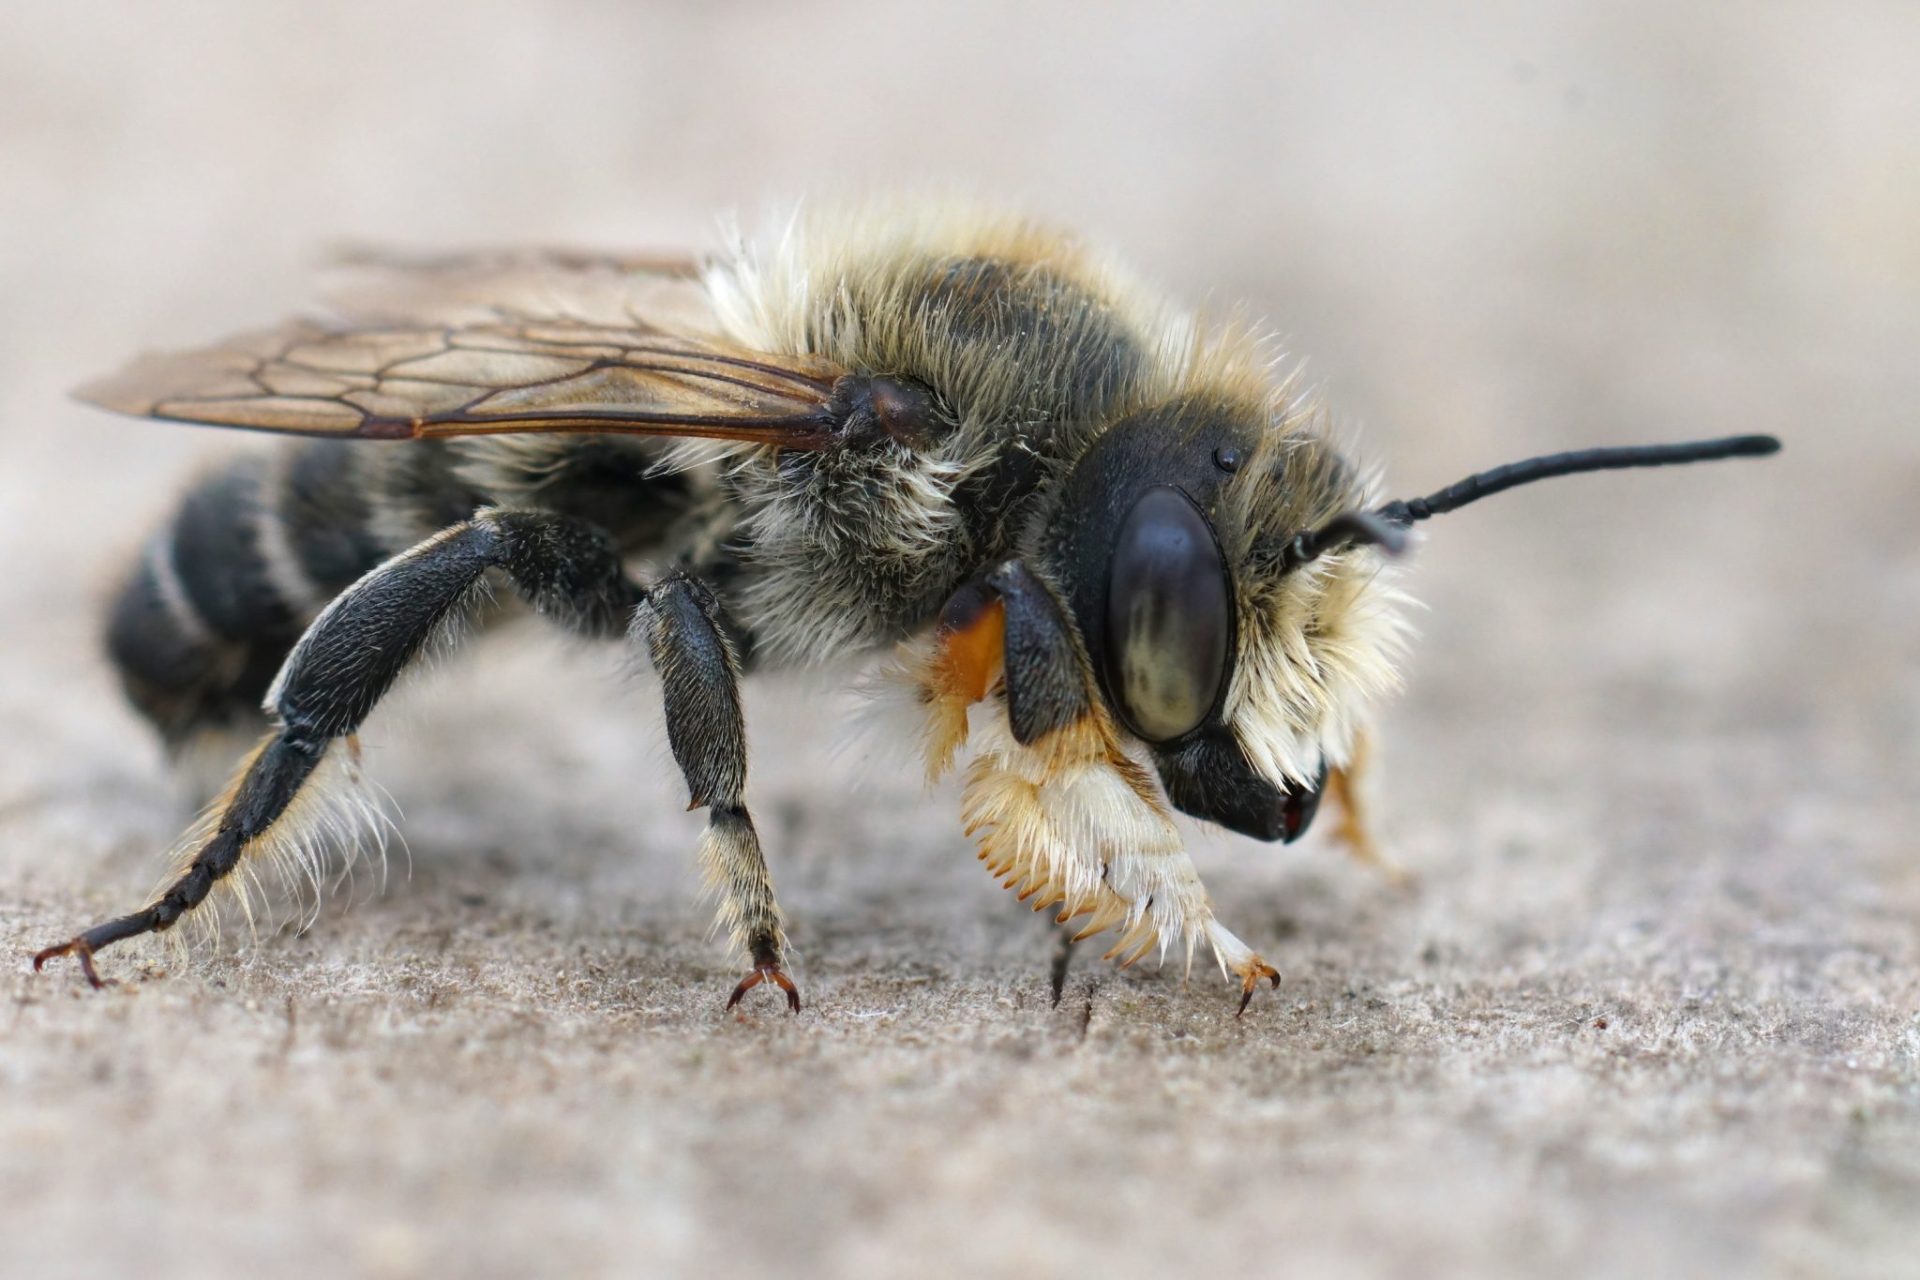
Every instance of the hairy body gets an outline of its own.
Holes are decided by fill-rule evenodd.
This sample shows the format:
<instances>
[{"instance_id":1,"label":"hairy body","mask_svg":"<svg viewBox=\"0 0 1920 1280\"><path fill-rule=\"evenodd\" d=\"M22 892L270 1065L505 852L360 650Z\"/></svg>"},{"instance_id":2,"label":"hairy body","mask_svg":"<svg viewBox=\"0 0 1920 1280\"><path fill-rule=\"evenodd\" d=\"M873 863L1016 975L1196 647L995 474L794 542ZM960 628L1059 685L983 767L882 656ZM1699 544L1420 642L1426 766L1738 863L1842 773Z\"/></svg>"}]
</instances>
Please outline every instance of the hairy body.
<instances>
[{"instance_id":1,"label":"hairy body","mask_svg":"<svg viewBox=\"0 0 1920 1280\"><path fill-rule=\"evenodd\" d=\"M732 999L764 980L785 987L783 922L745 800L746 751L736 682L749 666L838 663L892 648L886 673L914 717L931 776L971 752L963 811L989 868L1034 905L1118 934L1119 959L1207 944L1246 997L1275 970L1219 924L1170 818L1174 808L1267 840L1301 835L1325 788L1349 803L1345 830L1365 852L1349 777L1367 704L1392 686L1402 624L1381 548L1398 549L1404 526L1519 482L1574 471L1770 451L1768 440L1566 455L1493 471L1431 496L1367 511L1372 487L1298 404L1246 329L1205 327L1069 237L998 215L890 207L804 218L761 247L741 245L698 266L536 254L382 266L333 326L297 323L203 351L149 359L89 391L96 402L142 415L321 435L204 479L146 551L113 608L108 643L132 699L176 745L267 711L269 732L181 854L175 880L151 905L40 953L90 959L99 946L174 926L263 855L309 849L320 781L405 666L501 583L574 630L644 646L661 676L669 740L695 803L712 814L701 852L730 932L755 965Z\"/></svg>"}]
</instances>

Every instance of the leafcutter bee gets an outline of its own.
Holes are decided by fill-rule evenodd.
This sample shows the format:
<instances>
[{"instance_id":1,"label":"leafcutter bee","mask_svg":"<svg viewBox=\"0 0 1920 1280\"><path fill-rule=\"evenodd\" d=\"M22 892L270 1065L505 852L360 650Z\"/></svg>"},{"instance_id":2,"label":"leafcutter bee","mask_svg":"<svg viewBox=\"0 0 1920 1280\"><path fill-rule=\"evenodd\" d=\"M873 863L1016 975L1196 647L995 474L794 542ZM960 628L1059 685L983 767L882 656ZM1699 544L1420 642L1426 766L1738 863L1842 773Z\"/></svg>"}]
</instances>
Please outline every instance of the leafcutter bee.
<instances>
[{"instance_id":1,"label":"leafcutter bee","mask_svg":"<svg viewBox=\"0 0 1920 1280\"><path fill-rule=\"evenodd\" d=\"M668 740L694 804L710 814L698 853L747 972L726 1003L769 981L798 1009L773 882L746 801L747 757L738 683L747 670L871 656L911 714L931 777L967 756L962 814L991 873L1086 936L1111 929L1118 961L1207 947L1246 1000L1276 970L1220 923L1171 818L1174 809L1268 842L1299 838L1331 794L1357 847L1370 848L1352 788L1369 705L1392 688L1404 630L1393 562L1414 524L1518 484L1579 472L1772 454L1779 442L1763 436L1562 454L1501 466L1415 500L1383 501L1370 472L1342 454L1248 328L1205 326L1072 237L1002 214L877 205L797 217L768 240L685 262L534 253L367 263L329 320L292 322L193 352L149 357L80 393L93 404L139 416L309 436L200 482L132 570L110 613L107 644L131 700L176 748L236 724L263 733L151 902L34 957L73 956L97 985L94 952L177 924L268 859L309 853L366 718L411 663L505 589L568 629L642 648L659 674Z\"/></svg>"}]
</instances>

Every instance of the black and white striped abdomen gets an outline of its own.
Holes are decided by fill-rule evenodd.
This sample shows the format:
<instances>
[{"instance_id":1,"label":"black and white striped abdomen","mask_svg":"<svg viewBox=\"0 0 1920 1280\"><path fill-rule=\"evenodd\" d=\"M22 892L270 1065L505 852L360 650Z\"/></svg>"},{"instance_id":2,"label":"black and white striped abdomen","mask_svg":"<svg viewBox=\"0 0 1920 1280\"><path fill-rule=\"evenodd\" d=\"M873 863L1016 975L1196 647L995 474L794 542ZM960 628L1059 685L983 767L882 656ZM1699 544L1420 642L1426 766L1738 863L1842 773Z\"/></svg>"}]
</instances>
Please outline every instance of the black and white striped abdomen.
<instances>
[{"instance_id":1,"label":"black and white striped abdomen","mask_svg":"<svg viewBox=\"0 0 1920 1280\"><path fill-rule=\"evenodd\" d=\"M107 648L131 700L171 743L180 743L203 728L250 727L260 719L259 704L282 661L306 625L338 592L389 555L472 512L475 502L453 478L441 451L431 447L312 441L238 459L193 485L170 521L148 541L113 604L107 624Z\"/></svg>"}]
</instances>

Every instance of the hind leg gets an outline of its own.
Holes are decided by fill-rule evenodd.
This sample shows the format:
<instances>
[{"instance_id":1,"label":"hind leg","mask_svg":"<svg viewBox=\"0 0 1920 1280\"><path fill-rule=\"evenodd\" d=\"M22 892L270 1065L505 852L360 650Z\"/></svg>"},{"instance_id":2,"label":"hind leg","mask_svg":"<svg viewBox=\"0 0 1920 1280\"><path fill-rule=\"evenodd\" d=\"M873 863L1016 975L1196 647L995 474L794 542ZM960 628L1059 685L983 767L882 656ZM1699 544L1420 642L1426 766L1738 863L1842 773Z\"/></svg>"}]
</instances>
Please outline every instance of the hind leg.
<instances>
[{"instance_id":1,"label":"hind leg","mask_svg":"<svg viewBox=\"0 0 1920 1280\"><path fill-rule=\"evenodd\" d=\"M493 511L434 536L365 577L325 610L296 645L267 698L279 724L243 763L209 835L158 899L139 911L105 922L34 956L35 969L61 954L76 956L91 983L101 985L91 957L101 948L141 934L167 930L202 903L247 857L299 834L287 831L289 809L338 740L352 735L382 696L433 637L468 610L488 569L503 569L526 596L590 633L617 634L640 593L623 575L617 554L603 536L578 522L536 513Z\"/></svg>"}]
</instances>

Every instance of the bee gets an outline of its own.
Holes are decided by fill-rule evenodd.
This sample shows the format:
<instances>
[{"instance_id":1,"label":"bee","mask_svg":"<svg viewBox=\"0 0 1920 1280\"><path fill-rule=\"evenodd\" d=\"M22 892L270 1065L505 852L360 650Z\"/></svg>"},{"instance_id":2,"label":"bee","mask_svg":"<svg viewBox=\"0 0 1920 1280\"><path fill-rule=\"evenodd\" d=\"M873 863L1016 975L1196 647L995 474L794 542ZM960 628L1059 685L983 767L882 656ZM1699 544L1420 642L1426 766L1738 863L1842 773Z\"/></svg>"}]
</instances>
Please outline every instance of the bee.
<instances>
[{"instance_id":1,"label":"bee","mask_svg":"<svg viewBox=\"0 0 1920 1280\"><path fill-rule=\"evenodd\" d=\"M1582 472L1764 455L1780 447L1768 436L1558 454L1500 466L1418 499L1384 501L1373 473L1346 455L1249 326L1204 324L1071 235L992 211L877 205L797 215L773 236L688 261L527 252L363 263L329 319L296 321L187 353L150 356L79 393L93 404L141 417L302 435L199 482L132 568L107 620L107 647L131 701L177 752L233 728L259 735L152 900L33 957L72 956L96 987L99 949L209 914L209 897L251 882L276 859L313 859L357 770L359 730L397 679L508 591L570 631L643 649L659 675L667 739L691 798L710 815L697 853L745 972L725 1004L768 982L798 1011L782 911L749 807L740 682L747 671L879 656L877 681L906 715L931 779L967 757L961 814L990 873L1084 937L1112 930L1115 961L1207 948L1246 1003L1278 970L1221 924L1172 819L1175 810L1263 841L1297 840L1330 794L1357 851L1371 853L1357 783L1370 709L1393 688L1406 636L1397 557L1413 525L1519 484Z\"/></svg>"}]
</instances>

